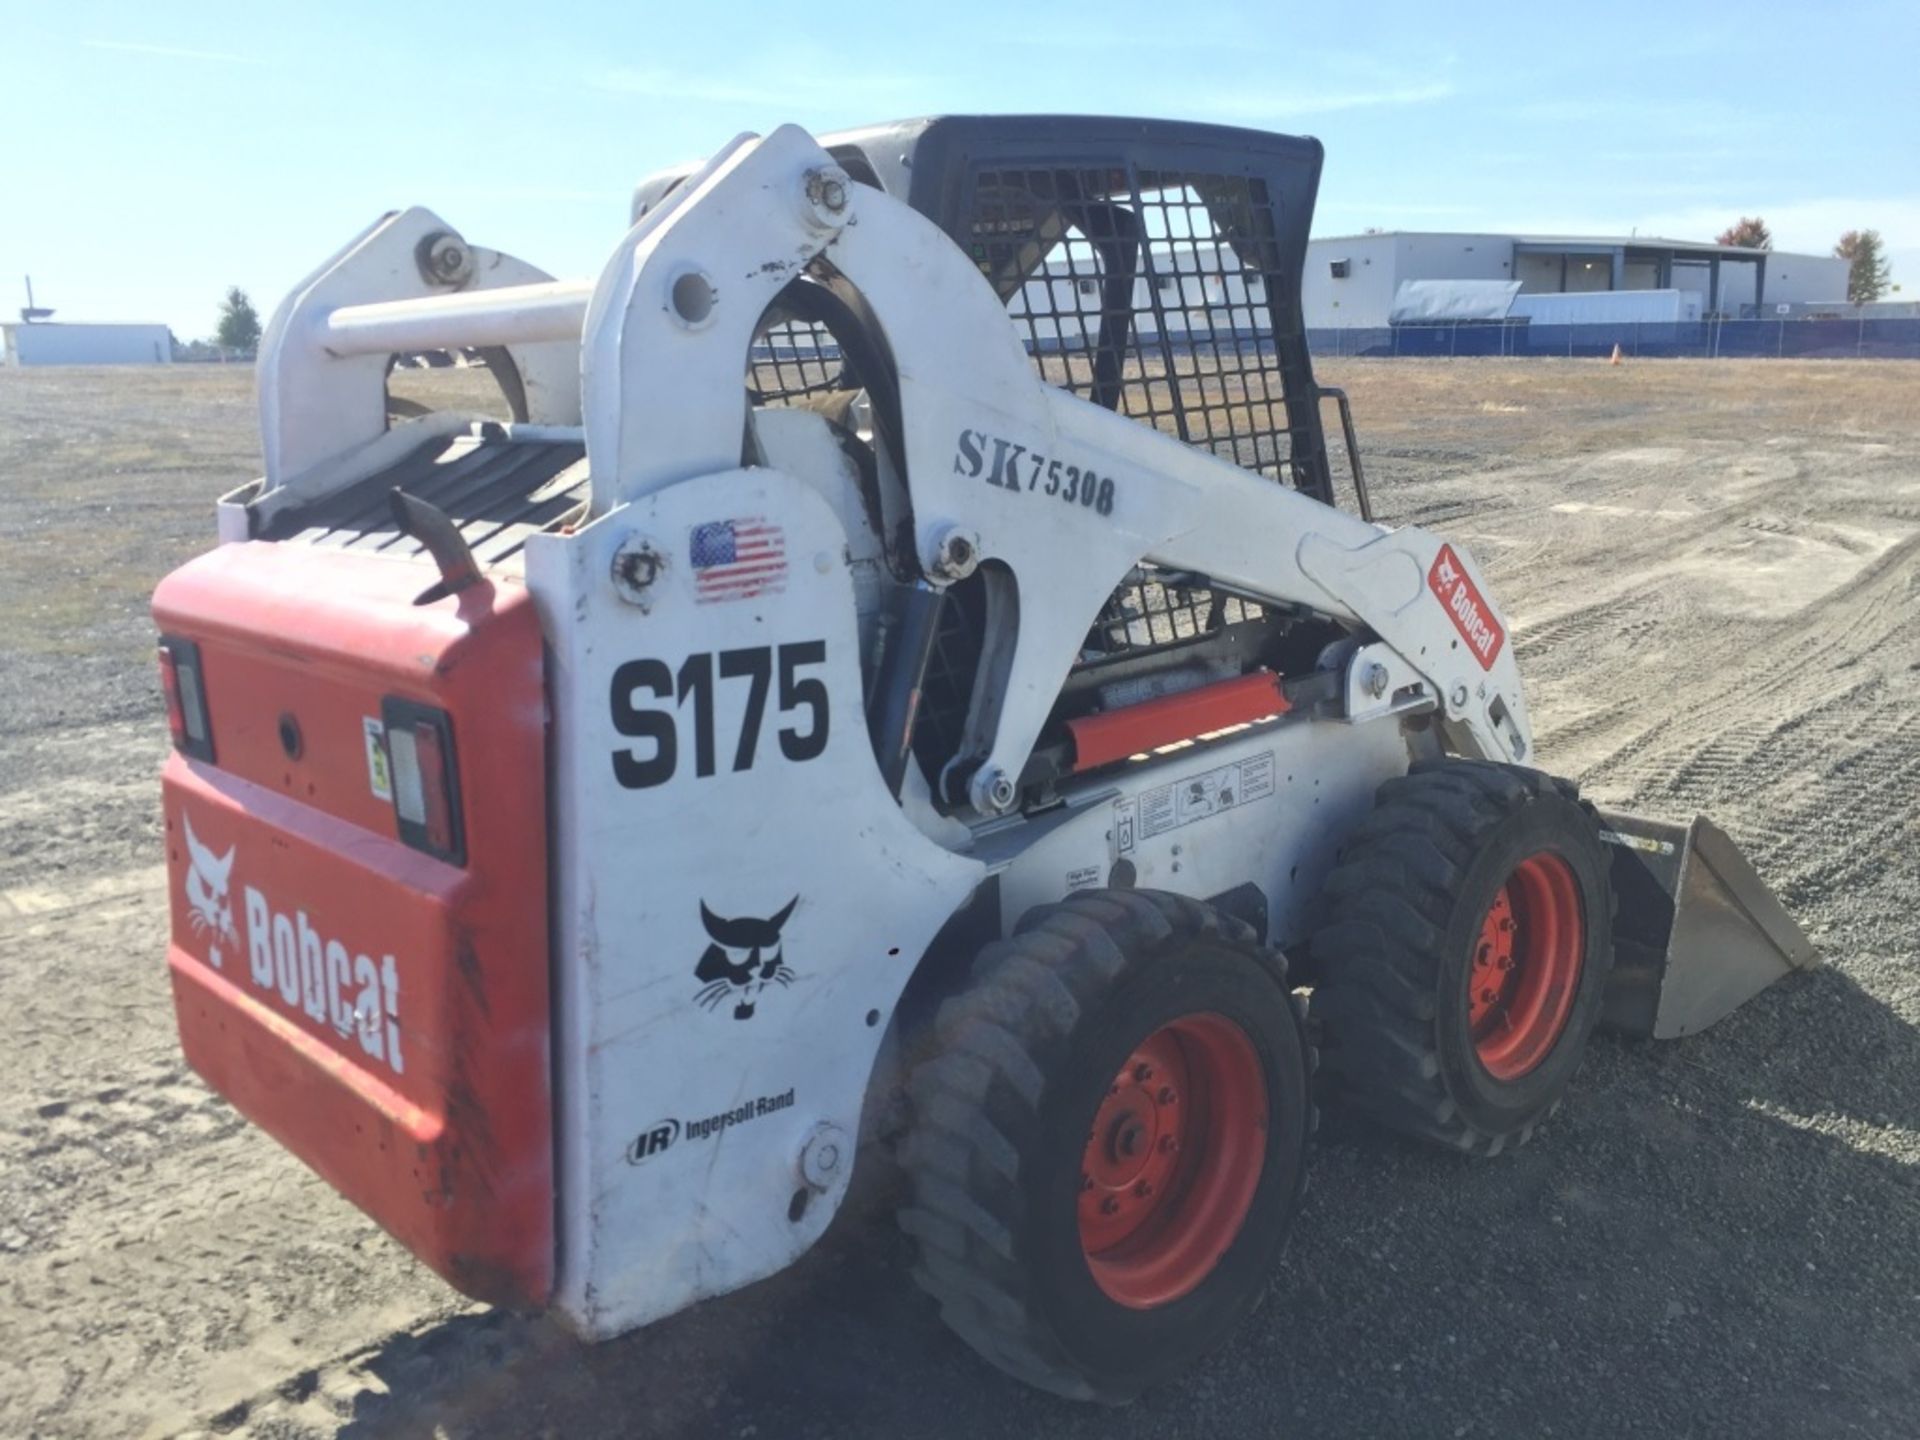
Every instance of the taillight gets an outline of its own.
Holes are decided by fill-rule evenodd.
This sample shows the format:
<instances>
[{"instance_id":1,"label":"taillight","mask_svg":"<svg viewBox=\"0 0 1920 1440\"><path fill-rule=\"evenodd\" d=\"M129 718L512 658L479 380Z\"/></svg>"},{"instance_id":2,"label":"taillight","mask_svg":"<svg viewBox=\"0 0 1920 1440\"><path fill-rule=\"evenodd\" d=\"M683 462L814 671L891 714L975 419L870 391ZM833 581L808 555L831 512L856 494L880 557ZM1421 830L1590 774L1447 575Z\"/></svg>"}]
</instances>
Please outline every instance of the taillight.
<instances>
[{"instance_id":1,"label":"taillight","mask_svg":"<svg viewBox=\"0 0 1920 1440\"><path fill-rule=\"evenodd\" d=\"M388 696L381 707L392 777L393 800L400 839L412 847L459 865L465 862L458 777L450 717L443 710Z\"/></svg>"},{"instance_id":2,"label":"taillight","mask_svg":"<svg viewBox=\"0 0 1920 1440\"><path fill-rule=\"evenodd\" d=\"M210 763L214 760L214 754L198 645L182 638L161 636L158 653L163 691L166 699L169 727L175 747L184 753Z\"/></svg>"}]
</instances>

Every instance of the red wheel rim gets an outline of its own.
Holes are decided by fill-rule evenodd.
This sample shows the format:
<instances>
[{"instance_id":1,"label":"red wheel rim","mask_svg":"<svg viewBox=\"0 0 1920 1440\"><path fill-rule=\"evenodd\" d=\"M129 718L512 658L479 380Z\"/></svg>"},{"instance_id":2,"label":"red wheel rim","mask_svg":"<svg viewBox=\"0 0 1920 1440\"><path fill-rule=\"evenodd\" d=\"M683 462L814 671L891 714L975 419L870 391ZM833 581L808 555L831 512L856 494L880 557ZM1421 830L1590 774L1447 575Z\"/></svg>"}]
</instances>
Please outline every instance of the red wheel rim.
<instances>
[{"instance_id":1,"label":"red wheel rim","mask_svg":"<svg viewBox=\"0 0 1920 1440\"><path fill-rule=\"evenodd\" d=\"M1521 862L1495 896L1483 918L1468 974L1470 1030L1480 1064L1496 1079L1510 1082L1532 1071L1546 1058L1563 1032L1572 1009L1584 959L1584 928L1578 889L1572 870L1559 855L1542 851Z\"/></svg>"},{"instance_id":2,"label":"red wheel rim","mask_svg":"<svg viewBox=\"0 0 1920 1440\"><path fill-rule=\"evenodd\" d=\"M1093 1278L1109 1299L1140 1310L1169 1303L1191 1292L1207 1277L1242 1229L1263 1169L1268 1121L1268 1095L1258 1055L1241 1027L1216 1013L1198 1013L1174 1020L1148 1036L1127 1058L1097 1110L1083 1156L1077 1215L1081 1243Z\"/></svg>"}]
</instances>

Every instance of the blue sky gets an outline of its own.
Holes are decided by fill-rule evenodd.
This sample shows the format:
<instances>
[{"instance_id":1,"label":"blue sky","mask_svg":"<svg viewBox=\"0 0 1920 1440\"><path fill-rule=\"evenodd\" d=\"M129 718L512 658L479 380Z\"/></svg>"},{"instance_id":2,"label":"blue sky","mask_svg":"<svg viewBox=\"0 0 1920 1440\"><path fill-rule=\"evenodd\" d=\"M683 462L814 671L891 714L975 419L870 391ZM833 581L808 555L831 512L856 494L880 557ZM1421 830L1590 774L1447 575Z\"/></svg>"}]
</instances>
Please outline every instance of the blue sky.
<instances>
[{"instance_id":1,"label":"blue sky","mask_svg":"<svg viewBox=\"0 0 1920 1440\"><path fill-rule=\"evenodd\" d=\"M1847 227L1881 229L1906 298L1920 298L1920 12L1913 0L1850 4L1363 4L1105 3L1087 7L979 0L967 5L494 3L61 3L0 2L0 312L17 308L22 273L64 320L164 320L185 339L210 333L225 285L242 284L266 312L300 276L385 209L425 203L466 234L566 276L596 273L622 232L631 183L654 168L708 152L734 133L794 121L815 130L938 111L1093 111L1211 120L1320 136L1329 151L1315 233L1379 228L1658 234L1705 239L1743 213L1764 215L1780 248L1825 252Z\"/></svg>"}]
</instances>

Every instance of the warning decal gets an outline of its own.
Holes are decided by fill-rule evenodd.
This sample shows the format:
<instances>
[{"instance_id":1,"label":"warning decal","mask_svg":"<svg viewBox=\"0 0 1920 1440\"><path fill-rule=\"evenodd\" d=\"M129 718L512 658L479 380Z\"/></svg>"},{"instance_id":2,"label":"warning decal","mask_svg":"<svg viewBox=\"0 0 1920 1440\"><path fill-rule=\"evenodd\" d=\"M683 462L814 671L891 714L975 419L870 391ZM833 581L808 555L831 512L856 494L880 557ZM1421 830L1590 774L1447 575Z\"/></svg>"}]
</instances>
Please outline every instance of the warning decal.
<instances>
[{"instance_id":1,"label":"warning decal","mask_svg":"<svg viewBox=\"0 0 1920 1440\"><path fill-rule=\"evenodd\" d=\"M383 722L379 717L363 716L363 732L370 790L374 796L382 800L391 801L393 797Z\"/></svg>"},{"instance_id":2,"label":"warning decal","mask_svg":"<svg viewBox=\"0 0 1920 1440\"><path fill-rule=\"evenodd\" d=\"M1672 855L1676 847L1670 842L1649 837L1635 836L1602 828L1598 833L1600 839L1605 843L1657 855Z\"/></svg>"},{"instance_id":3,"label":"warning decal","mask_svg":"<svg viewBox=\"0 0 1920 1440\"><path fill-rule=\"evenodd\" d=\"M1270 751L1142 792L1138 802L1138 838L1148 839L1273 794L1274 788L1274 758Z\"/></svg>"}]
</instances>

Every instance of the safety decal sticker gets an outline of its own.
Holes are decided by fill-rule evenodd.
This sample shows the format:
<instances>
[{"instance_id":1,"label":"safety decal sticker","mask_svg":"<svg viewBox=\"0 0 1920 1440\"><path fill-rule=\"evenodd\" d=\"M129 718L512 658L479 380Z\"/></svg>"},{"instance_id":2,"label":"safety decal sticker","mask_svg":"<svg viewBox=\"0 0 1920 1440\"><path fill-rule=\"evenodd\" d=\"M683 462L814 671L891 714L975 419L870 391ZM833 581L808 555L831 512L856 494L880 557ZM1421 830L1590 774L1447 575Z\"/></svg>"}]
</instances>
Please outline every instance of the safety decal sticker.
<instances>
[{"instance_id":1,"label":"safety decal sticker","mask_svg":"<svg viewBox=\"0 0 1920 1440\"><path fill-rule=\"evenodd\" d=\"M1273 752L1268 751L1143 792L1136 800L1117 802L1115 820L1115 853L1128 855L1137 843L1272 795L1275 788Z\"/></svg>"},{"instance_id":2,"label":"safety decal sticker","mask_svg":"<svg viewBox=\"0 0 1920 1440\"><path fill-rule=\"evenodd\" d=\"M1597 833L1602 842L1650 854L1668 856L1675 853L1675 846L1670 842L1649 837L1635 836L1601 828Z\"/></svg>"},{"instance_id":3,"label":"safety decal sticker","mask_svg":"<svg viewBox=\"0 0 1920 1440\"><path fill-rule=\"evenodd\" d=\"M383 723L378 717L363 717L363 730L370 789L375 798L390 802L393 796Z\"/></svg>"},{"instance_id":4,"label":"safety decal sticker","mask_svg":"<svg viewBox=\"0 0 1920 1440\"><path fill-rule=\"evenodd\" d=\"M1101 866L1085 866L1069 870L1065 878L1065 887L1068 892L1098 886L1101 878Z\"/></svg>"},{"instance_id":5,"label":"safety decal sticker","mask_svg":"<svg viewBox=\"0 0 1920 1440\"><path fill-rule=\"evenodd\" d=\"M1483 669L1491 670L1505 641L1505 631L1493 616L1492 610L1450 545L1443 543L1428 574L1429 587L1440 601Z\"/></svg>"},{"instance_id":6,"label":"safety decal sticker","mask_svg":"<svg viewBox=\"0 0 1920 1440\"><path fill-rule=\"evenodd\" d=\"M689 558L695 584L696 602L703 604L746 599L781 592L785 587L788 569L782 528L758 516L707 522L692 527L689 538Z\"/></svg>"}]
</instances>

